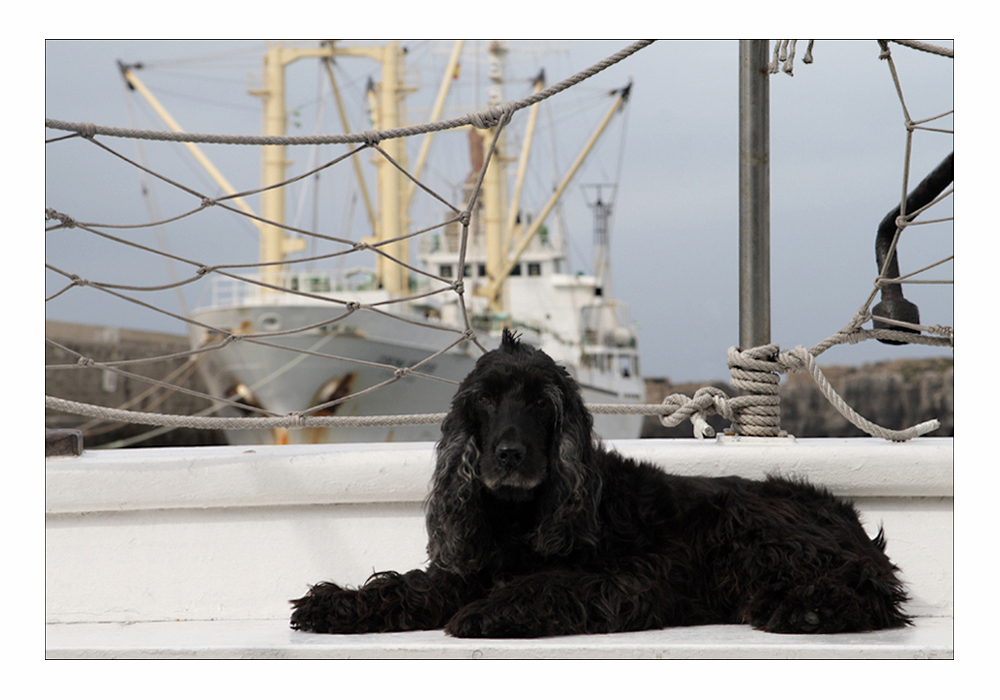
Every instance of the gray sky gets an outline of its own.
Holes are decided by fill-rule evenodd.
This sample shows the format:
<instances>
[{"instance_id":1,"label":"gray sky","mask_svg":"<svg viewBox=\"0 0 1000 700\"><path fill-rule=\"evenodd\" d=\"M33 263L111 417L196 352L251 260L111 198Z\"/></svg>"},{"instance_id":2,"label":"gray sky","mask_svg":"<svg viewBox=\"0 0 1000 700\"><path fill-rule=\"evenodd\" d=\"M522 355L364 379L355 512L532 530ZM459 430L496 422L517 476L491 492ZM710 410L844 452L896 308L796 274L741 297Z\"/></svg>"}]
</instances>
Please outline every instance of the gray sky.
<instances>
[{"instance_id":1,"label":"gray sky","mask_svg":"<svg viewBox=\"0 0 1000 700\"><path fill-rule=\"evenodd\" d=\"M611 126L593 159L572 184L562 212L572 238L571 259L574 270L590 268L592 221L582 185L613 181L622 164L611 234L615 296L627 302L639 327L644 375L684 380L727 378L726 349L738 342L737 42L663 42L650 46L580 86L548 101L548 117L557 125L557 142L535 146L566 166L608 105L605 93L634 81L627 118ZM867 298L876 274L873 246L877 224L900 200L905 143L902 111L887 67L874 41L817 41L812 65L801 64L806 42L800 42L793 77L781 73L771 77L771 210L772 340L784 348L813 345L843 327ZM261 42L52 42L46 42L45 117L131 127L128 98L114 61L147 63L140 75L188 132L259 134L259 101L246 93L260 74ZM46 145L46 205L84 222L145 223L150 216L136 170L79 139ZM161 260L135 254L78 230L46 233L46 262L89 279L124 284L153 284L170 280ZM211 210L162 229L162 241L150 230L123 234L139 242L213 264L251 261L257 256L256 234L246 221ZM953 108L953 60L892 46L908 108L914 120L934 116ZM88 289L76 288L46 306L47 318L184 333L182 323ZM527 95L527 80L544 67L550 85L631 43L627 41L572 41L561 43L568 51L536 56L517 50L511 55L507 100ZM316 209L294 189L288 196L288 220L335 233L355 231L364 223L360 207L345 206L352 188L334 179L351 168L342 164L324 182ZM321 78L315 65L302 63L290 71L291 133L338 132L340 124L330 105L317 117ZM903 273L931 264L954 252L951 222L908 228L898 249ZM215 188L174 145L146 143L141 154L152 168L213 195ZM432 153L433 171L428 174L445 195L469 173L464 136L439 139ZM827 351L820 363L853 364L903 357L951 355L946 349L889 346L870 342ZM216 146L204 149L238 190L259 184L259 148ZM374 62L343 60L338 75L355 131L362 131L364 81L378 75ZM904 290L927 324L954 324L951 286L911 285ZM951 134L917 132L911 162L911 188L953 149ZM192 200L158 183L155 192L159 219L193 208ZM533 201L541 201L555 174L548 155L533 161ZM412 64L444 63L447 46L408 41ZM132 96L138 128L164 129L137 95ZM132 159L140 155L134 143L120 139L101 140ZM304 171L312 155L307 147L295 150L290 174ZM409 76L434 93L439 77L428 69ZM925 279L952 279L950 262L920 276ZM469 57L462 60L463 79L486 73ZM455 114L473 111L472 96L458 93ZM179 310L175 292L155 296L155 303ZM951 217L950 199L924 218ZM46 273L47 294L63 286L62 278ZM327 161L344 150L325 146L318 158ZM176 274L189 277L193 269L181 265ZM194 306L198 294L192 290L184 302ZM938 121L941 128L952 129L950 117ZM434 214L417 208L414 219Z\"/></svg>"}]
</instances>

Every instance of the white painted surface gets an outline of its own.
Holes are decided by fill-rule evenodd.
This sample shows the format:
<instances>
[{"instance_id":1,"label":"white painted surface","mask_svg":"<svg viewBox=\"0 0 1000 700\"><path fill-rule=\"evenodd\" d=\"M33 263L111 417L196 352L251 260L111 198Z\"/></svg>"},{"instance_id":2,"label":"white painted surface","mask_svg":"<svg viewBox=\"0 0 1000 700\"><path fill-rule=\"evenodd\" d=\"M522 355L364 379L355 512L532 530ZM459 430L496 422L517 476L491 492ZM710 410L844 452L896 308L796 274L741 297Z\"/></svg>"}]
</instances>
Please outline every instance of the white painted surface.
<instances>
[{"instance_id":1,"label":"white painted surface","mask_svg":"<svg viewBox=\"0 0 1000 700\"><path fill-rule=\"evenodd\" d=\"M429 444L175 448L86 452L82 457L51 459L46 462L46 612L49 641L69 640L92 655L117 654L115 644L140 643L127 629L171 630L162 641L169 656L170 635L215 646L208 654L241 655L224 637L245 622L261 640L253 655L302 655L288 648L288 600L306 593L308 584L327 579L358 586L374 571L411 569L426 563L422 506L433 466L433 446ZM888 553L900 567L913 595L912 614L951 619L953 592L952 439L922 439L900 444L868 439L743 441L648 440L613 443L621 453L649 460L675 473L759 477L771 472L803 476L857 502L872 535L882 523L888 536ZM434 636L415 638L414 655L463 655ZM705 640L720 639L719 653L751 641L714 628L695 628ZM364 647L311 646L320 655L378 655ZM684 637L693 630L666 631L670 656L683 656ZM640 646L622 654L656 655L652 647ZM153 626L61 623L147 623ZM790 646L775 654L800 654ZM571 655L589 655L581 647ZM49 644L50 654L64 653Z\"/></svg>"},{"instance_id":2,"label":"white painted surface","mask_svg":"<svg viewBox=\"0 0 1000 700\"><path fill-rule=\"evenodd\" d=\"M953 658L953 627L951 618L920 618L913 628L852 634L814 635L778 635L753 630L746 625L702 626L617 634L557 637L530 640L456 639L438 631L353 635L319 635L289 630L282 620L47 625L46 658L368 658L387 659L410 658L550 658L591 658L614 659L639 658L853 658Z\"/></svg>"}]
</instances>

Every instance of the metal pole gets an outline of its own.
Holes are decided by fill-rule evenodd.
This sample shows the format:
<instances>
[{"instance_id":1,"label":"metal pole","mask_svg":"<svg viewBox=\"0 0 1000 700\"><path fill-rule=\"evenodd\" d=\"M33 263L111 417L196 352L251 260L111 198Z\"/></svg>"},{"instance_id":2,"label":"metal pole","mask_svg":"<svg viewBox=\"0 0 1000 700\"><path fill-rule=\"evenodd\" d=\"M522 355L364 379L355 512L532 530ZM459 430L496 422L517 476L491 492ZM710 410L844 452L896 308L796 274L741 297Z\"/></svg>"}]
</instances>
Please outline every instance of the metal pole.
<instances>
[{"instance_id":1,"label":"metal pole","mask_svg":"<svg viewBox=\"0 0 1000 700\"><path fill-rule=\"evenodd\" d=\"M769 152L769 107L768 40L739 40L739 159L739 345L744 350L770 343Z\"/></svg>"}]
</instances>

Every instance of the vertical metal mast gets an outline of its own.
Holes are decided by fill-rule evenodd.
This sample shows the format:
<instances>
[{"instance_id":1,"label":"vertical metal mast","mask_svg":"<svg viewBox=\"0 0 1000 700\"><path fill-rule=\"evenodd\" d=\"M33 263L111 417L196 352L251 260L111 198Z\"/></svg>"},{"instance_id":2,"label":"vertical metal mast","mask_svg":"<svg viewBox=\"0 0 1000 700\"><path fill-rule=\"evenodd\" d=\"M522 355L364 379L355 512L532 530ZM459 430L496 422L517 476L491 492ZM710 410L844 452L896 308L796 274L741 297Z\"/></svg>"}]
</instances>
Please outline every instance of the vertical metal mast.
<instances>
[{"instance_id":1,"label":"vertical metal mast","mask_svg":"<svg viewBox=\"0 0 1000 700\"><path fill-rule=\"evenodd\" d=\"M744 350L770 343L770 294L769 149L769 75L767 69L768 40L740 40L739 45L739 317L739 345Z\"/></svg>"},{"instance_id":2,"label":"vertical metal mast","mask_svg":"<svg viewBox=\"0 0 1000 700\"><path fill-rule=\"evenodd\" d=\"M507 243L504 239L506 167L506 156L503 133L485 173L482 190L486 243L486 270L489 283L496 284L500 282L506 259ZM489 45L489 70L488 107L496 107L504 102L504 82L507 56L509 49L507 42L502 40L492 40ZM489 298L490 312L500 312L504 309L503 287L497 293ZM483 140L484 158L491 146L497 126L488 130Z\"/></svg>"}]
</instances>

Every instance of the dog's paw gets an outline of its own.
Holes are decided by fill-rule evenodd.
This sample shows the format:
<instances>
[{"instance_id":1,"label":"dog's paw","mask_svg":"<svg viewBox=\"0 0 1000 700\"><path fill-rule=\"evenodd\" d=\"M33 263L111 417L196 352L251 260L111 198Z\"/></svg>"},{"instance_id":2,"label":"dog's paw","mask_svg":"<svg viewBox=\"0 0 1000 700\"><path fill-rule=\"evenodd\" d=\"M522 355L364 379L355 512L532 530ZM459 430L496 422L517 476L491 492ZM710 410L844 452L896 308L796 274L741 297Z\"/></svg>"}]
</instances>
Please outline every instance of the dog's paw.
<instances>
[{"instance_id":1,"label":"dog's paw","mask_svg":"<svg viewBox=\"0 0 1000 700\"><path fill-rule=\"evenodd\" d=\"M848 592L829 587L810 584L789 589L779 600L774 600L772 604L758 608L756 619L752 619L751 623L759 629L773 633L792 634L824 634L848 631L848 621L860 617L857 602Z\"/></svg>"},{"instance_id":2,"label":"dog's paw","mask_svg":"<svg viewBox=\"0 0 1000 700\"><path fill-rule=\"evenodd\" d=\"M462 607L446 624L445 631L452 636L467 638L528 638L544 636L544 633L525 621L518 621L509 615L505 615L487 600L481 600Z\"/></svg>"},{"instance_id":3,"label":"dog's paw","mask_svg":"<svg viewBox=\"0 0 1000 700\"><path fill-rule=\"evenodd\" d=\"M345 590L336 584L328 582L312 586L307 594L301 598L290 601L293 609L289 625L295 630L320 633L335 633L351 631L344 621L346 609L355 592Z\"/></svg>"},{"instance_id":4,"label":"dog's paw","mask_svg":"<svg viewBox=\"0 0 1000 700\"><path fill-rule=\"evenodd\" d=\"M446 633L456 637L471 638L483 638L497 636L494 632L496 626L489 615L483 613L484 603L480 601L461 608L446 624L445 629Z\"/></svg>"}]
</instances>

